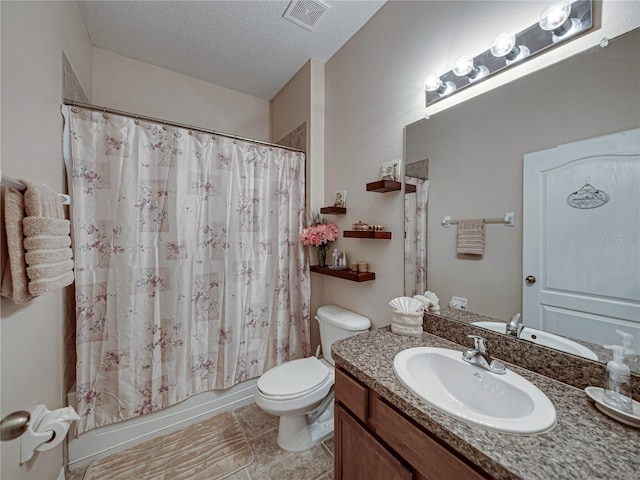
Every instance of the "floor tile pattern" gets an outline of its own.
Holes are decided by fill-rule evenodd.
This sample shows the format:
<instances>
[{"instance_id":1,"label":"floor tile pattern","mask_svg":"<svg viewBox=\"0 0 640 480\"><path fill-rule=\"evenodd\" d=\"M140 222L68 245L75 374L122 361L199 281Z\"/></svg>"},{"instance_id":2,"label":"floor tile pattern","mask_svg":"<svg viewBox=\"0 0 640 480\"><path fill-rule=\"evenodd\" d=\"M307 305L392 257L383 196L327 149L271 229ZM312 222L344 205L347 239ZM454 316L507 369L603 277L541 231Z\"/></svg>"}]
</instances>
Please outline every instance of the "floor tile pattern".
<instances>
[{"instance_id":1,"label":"floor tile pattern","mask_svg":"<svg viewBox=\"0 0 640 480\"><path fill-rule=\"evenodd\" d=\"M258 408L254 403L235 410L254 453L255 459L248 467L225 478L225 480L333 480L333 452L334 446L333 437L304 452L288 452L283 450L277 445L278 417L270 415ZM66 480L83 480L86 468L82 468L67 472Z\"/></svg>"}]
</instances>

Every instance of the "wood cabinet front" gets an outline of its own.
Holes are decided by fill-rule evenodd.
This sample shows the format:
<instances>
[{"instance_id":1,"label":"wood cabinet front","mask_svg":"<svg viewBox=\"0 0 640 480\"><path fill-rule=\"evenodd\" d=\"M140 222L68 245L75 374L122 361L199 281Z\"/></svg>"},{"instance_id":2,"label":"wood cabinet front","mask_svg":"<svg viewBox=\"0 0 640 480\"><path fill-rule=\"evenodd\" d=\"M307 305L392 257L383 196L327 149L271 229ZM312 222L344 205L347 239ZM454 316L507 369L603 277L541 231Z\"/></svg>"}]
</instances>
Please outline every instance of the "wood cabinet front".
<instances>
[{"instance_id":1,"label":"wood cabinet front","mask_svg":"<svg viewBox=\"0 0 640 480\"><path fill-rule=\"evenodd\" d=\"M385 401L376 393L345 372L336 368L335 445L335 478L342 480L362 479L399 480L409 479L424 480L481 480L489 477L445 446L440 441L407 418L394 407Z\"/></svg>"}]
</instances>

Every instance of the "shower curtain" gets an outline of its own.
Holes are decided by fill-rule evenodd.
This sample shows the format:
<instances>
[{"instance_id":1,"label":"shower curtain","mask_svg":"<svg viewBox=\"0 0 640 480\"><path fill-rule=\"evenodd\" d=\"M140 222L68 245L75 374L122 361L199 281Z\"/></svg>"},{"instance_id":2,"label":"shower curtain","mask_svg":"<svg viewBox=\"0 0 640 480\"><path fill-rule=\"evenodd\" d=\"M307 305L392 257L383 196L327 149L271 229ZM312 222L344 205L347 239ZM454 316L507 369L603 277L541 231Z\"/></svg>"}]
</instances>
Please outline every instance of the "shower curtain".
<instances>
[{"instance_id":1,"label":"shower curtain","mask_svg":"<svg viewBox=\"0 0 640 480\"><path fill-rule=\"evenodd\" d=\"M305 157L302 153L80 108L65 106L65 158L70 175L74 243L77 328L77 383L78 433L173 405L199 392L228 387L259 375L278 363L310 355L309 322L309 264L298 235L304 224Z\"/></svg>"},{"instance_id":2,"label":"shower curtain","mask_svg":"<svg viewBox=\"0 0 640 480\"><path fill-rule=\"evenodd\" d=\"M427 288L427 208L429 181L412 177L405 177L405 183L417 186L415 193L405 194L405 283L405 294L411 296L424 294Z\"/></svg>"}]
</instances>

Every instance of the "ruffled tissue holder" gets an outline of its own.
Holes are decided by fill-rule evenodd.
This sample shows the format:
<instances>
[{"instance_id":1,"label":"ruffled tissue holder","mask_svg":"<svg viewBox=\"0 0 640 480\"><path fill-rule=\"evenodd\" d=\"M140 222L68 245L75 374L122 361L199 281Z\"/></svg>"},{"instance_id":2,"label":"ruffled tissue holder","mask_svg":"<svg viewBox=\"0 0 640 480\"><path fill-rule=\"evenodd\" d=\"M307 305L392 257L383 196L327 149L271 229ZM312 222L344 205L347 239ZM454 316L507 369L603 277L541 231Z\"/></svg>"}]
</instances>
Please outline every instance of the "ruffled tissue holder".
<instances>
[{"instance_id":1,"label":"ruffled tissue holder","mask_svg":"<svg viewBox=\"0 0 640 480\"><path fill-rule=\"evenodd\" d=\"M422 310L415 312L402 312L395 309L392 313L391 331L396 334L411 336L420 336L423 332L423 317L424 313Z\"/></svg>"},{"instance_id":2,"label":"ruffled tissue holder","mask_svg":"<svg viewBox=\"0 0 640 480\"><path fill-rule=\"evenodd\" d=\"M424 305L422 302L410 297L397 297L390 301L389 304L393 310L392 314L391 331L396 334L410 336L418 336L422 334L422 329L424 310Z\"/></svg>"}]
</instances>

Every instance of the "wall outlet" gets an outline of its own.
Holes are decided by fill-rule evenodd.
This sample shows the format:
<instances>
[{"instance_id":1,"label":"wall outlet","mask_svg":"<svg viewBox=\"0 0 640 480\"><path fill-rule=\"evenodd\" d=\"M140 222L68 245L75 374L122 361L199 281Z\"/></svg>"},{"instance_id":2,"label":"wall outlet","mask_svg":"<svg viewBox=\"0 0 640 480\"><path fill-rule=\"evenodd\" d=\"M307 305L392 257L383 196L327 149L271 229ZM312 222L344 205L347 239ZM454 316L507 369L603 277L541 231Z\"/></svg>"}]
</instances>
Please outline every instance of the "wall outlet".
<instances>
[{"instance_id":1,"label":"wall outlet","mask_svg":"<svg viewBox=\"0 0 640 480\"><path fill-rule=\"evenodd\" d=\"M468 304L467 298L462 297L452 296L452 297L449 304L452 309L461 310L467 310L467 302Z\"/></svg>"}]
</instances>

